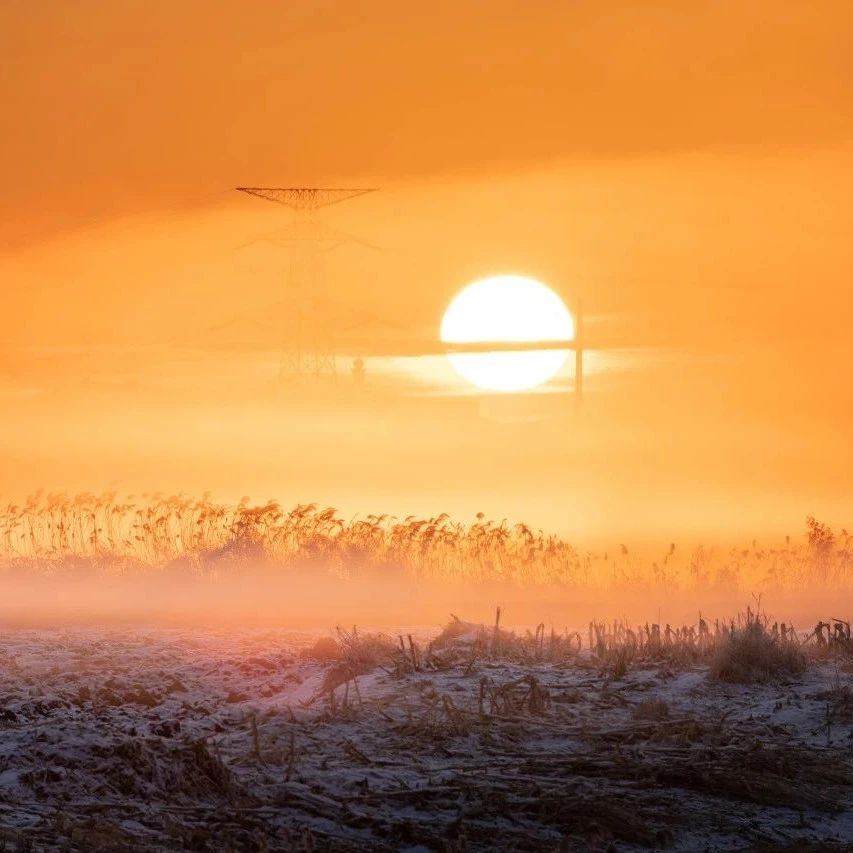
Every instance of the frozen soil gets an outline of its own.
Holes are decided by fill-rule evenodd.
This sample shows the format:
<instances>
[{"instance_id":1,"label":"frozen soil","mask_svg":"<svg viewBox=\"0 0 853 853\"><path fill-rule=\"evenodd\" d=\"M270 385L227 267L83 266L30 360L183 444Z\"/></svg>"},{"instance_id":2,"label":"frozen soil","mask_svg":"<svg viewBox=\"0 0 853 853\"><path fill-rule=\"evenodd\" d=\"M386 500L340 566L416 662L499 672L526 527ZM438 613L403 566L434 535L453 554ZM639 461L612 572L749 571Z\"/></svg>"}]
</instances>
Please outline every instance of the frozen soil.
<instances>
[{"instance_id":1,"label":"frozen soil","mask_svg":"<svg viewBox=\"0 0 853 853\"><path fill-rule=\"evenodd\" d=\"M445 649L427 653L425 633L414 634L422 649L407 661L408 640L397 659L347 668L330 652L307 656L318 635L278 632L130 630L8 631L0 634L0 849L17 850L635 850L830 850L853 849L853 678L839 661L813 660L804 674L784 683L738 686L713 682L702 665L680 668L647 662L616 678L583 651L556 664L481 654L461 636Z\"/></svg>"}]
</instances>

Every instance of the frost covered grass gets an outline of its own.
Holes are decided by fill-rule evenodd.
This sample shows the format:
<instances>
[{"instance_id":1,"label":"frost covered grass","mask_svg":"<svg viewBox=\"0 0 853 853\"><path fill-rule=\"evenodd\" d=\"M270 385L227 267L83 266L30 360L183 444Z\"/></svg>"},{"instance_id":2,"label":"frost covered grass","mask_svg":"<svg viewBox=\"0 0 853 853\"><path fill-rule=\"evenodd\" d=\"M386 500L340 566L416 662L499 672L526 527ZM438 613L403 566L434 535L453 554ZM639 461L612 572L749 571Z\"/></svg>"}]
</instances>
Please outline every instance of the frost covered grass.
<instances>
[{"instance_id":1,"label":"frost covered grass","mask_svg":"<svg viewBox=\"0 0 853 853\"><path fill-rule=\"evenodd\" d=\"M782 629L748 612L741 617L678 628L593 622L583 631L505 628L501 613L484 625L453 617L441 631L343 629L327 634L276 631L120 630L6 631L0 635L0 839L14 850L374 850L710 849L841 849L853 832L853 703L853 652L845 622L801 634L785 628L786 643L796 644L808 666L747 685L718 680L711 666L717 654L758 622L771 641ZM613 657L619 648L631 650L617 668Z\"/></svg>"},{"instance_id":2,"label":"frost covered grass","mask_svg":"<svg viewBox=\"0 0 853 853\"><path fill-rule=\"evenodd\" d=\"M791 638L786 631L771 634L758 618L751 618L743 625L730 632L717 647L711 662L711 674L718 680L741 683L776 680L798 675L806 668L807 658L795 635Z\"/></svg>"},{"instance_id":3,"label":"frost covered grass","mask_svg":"<svg viewBox=\"0 0 853 853\"><path fill-rule=\"evenodd\" d=\"M853 664L853 641L849 622L837 619L829 623L819 622L812 631L803 633L748 608L732 619L709 622L700 617L695 625L675 627L648 623L631 628L618 619L611 623L589 622L587 644L579 631L547 629L544 623L517 633L501 627L501 608L497 608L494 625L472 624L453 616L439 634L422 647L409 635L400 634L396 641L389 635L337 629L337 640L325 637L304 653L308 658L335 663L330 672L332 687L344 682L338 675L349 674L349 679L380 666L399 675L480 660L499 660L522 664L573 664L581 660L598 666L603 674L617 679L638 666L663 664L680 668L705 664L712 679L735 683L783 681L803 673L811 661L832 657Z\"/></svg>"}]
</instances>

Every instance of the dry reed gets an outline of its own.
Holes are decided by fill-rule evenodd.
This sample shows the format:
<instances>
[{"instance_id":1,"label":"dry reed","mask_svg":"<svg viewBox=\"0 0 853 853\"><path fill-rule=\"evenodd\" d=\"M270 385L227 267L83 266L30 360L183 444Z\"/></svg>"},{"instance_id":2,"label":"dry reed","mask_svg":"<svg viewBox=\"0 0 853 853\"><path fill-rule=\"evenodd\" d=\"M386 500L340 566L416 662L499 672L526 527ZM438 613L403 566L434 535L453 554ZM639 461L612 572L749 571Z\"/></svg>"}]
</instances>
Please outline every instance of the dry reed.
<instances>
[{"instance_id":1,"label":"dry reed","mask_svg":"<svg viewBox=\"0 0 853 853\"><path fill-rule=\"evenodd\" d=\"M155 494L121 500L115 493L68 495L38 493L21 504L10 504L0 510L0 571L79 572L90 571L120 574L156 570L206 574L264 566L275 569L315 568L349 578L364 573L401 573L413 578L562 585L603 589L664 590L825 589L849 589L853 584L853 539L844 529L839 533L808 517L805 539L775 548L758 547L721 551L702 548L683 552L673 544L659 561L635 558L626 546L604 554L581 553L564 540L522 524L494 523L479 514L470 525L454 521L445 514L425 519L371 515L346 521L336 510L303 503L287 511L276 501L253 505L247 497L234 506L218 503L205 496L200 499Z\"/></svg>"}]
</instances>

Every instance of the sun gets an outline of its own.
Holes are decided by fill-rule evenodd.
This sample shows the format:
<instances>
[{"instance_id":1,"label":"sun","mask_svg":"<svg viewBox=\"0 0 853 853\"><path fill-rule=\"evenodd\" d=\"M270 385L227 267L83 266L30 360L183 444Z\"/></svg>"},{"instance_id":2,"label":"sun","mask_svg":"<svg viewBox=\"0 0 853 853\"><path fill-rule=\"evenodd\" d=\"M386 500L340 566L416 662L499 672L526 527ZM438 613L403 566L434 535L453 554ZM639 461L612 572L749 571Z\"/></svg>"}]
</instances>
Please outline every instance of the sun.
<instances>
[{"instance_id":1,"label":"sun","mask_svg":"<svg viewBox=\"0 0 853 853\"><path fill-rule=\"evenodd\" d=\"M459 344L498 341L503 342L568 341L574 339L574 320L560 297L546 285L532 278L513 275L500 275L476 281L462 289L451 302L442 319L440 334L442 342ZM448 358L458 373L479 388L492 391L511 392L531 389L553 378L565 363L568 350L550 349L527 351L502 351L479 353L449 353Z\"/></svg>"}]
</instances>

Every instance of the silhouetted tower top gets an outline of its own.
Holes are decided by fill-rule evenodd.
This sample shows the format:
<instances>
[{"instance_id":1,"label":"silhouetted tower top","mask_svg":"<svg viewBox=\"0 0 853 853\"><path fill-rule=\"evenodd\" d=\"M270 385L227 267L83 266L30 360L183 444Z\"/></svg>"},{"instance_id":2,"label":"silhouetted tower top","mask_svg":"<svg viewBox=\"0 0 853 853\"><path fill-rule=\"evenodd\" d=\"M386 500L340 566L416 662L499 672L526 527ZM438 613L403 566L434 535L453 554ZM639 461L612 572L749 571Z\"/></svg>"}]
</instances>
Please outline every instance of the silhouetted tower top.
<instances>
[{"instance_id":1,"label":"silhouetted tower top","mask_svg":"<svg viewBox=\"0 0 853 853\"><path fill-rule=\"evenodd\" d=\"M249 194L289 207L297 211L311 211L345 201L349 199L375 191L375 188L329 188L307 187L237 187L236 190Z\"/></svg>"},{"instance_id":2,"label":"silhouetted tower top","mask_svg":"<svg viewBox=\"0 0 853 853\"><path fill-rule=\"evenodd\" d=\"M334 377L337 373L335 349L325 301L325 255L341 243L341 232L332 232L335 238L331 241L329 232L314 214L320 209L372 192L375 188L269 187L236 187L238 191L290 208L296 212L296 221L292 223L289 234L275 241L290 248L290 265L284 315L282 319L282 349L280 365L280 377L312 375L317 377L327 375Z\"/></svg>"}]
</instances>

